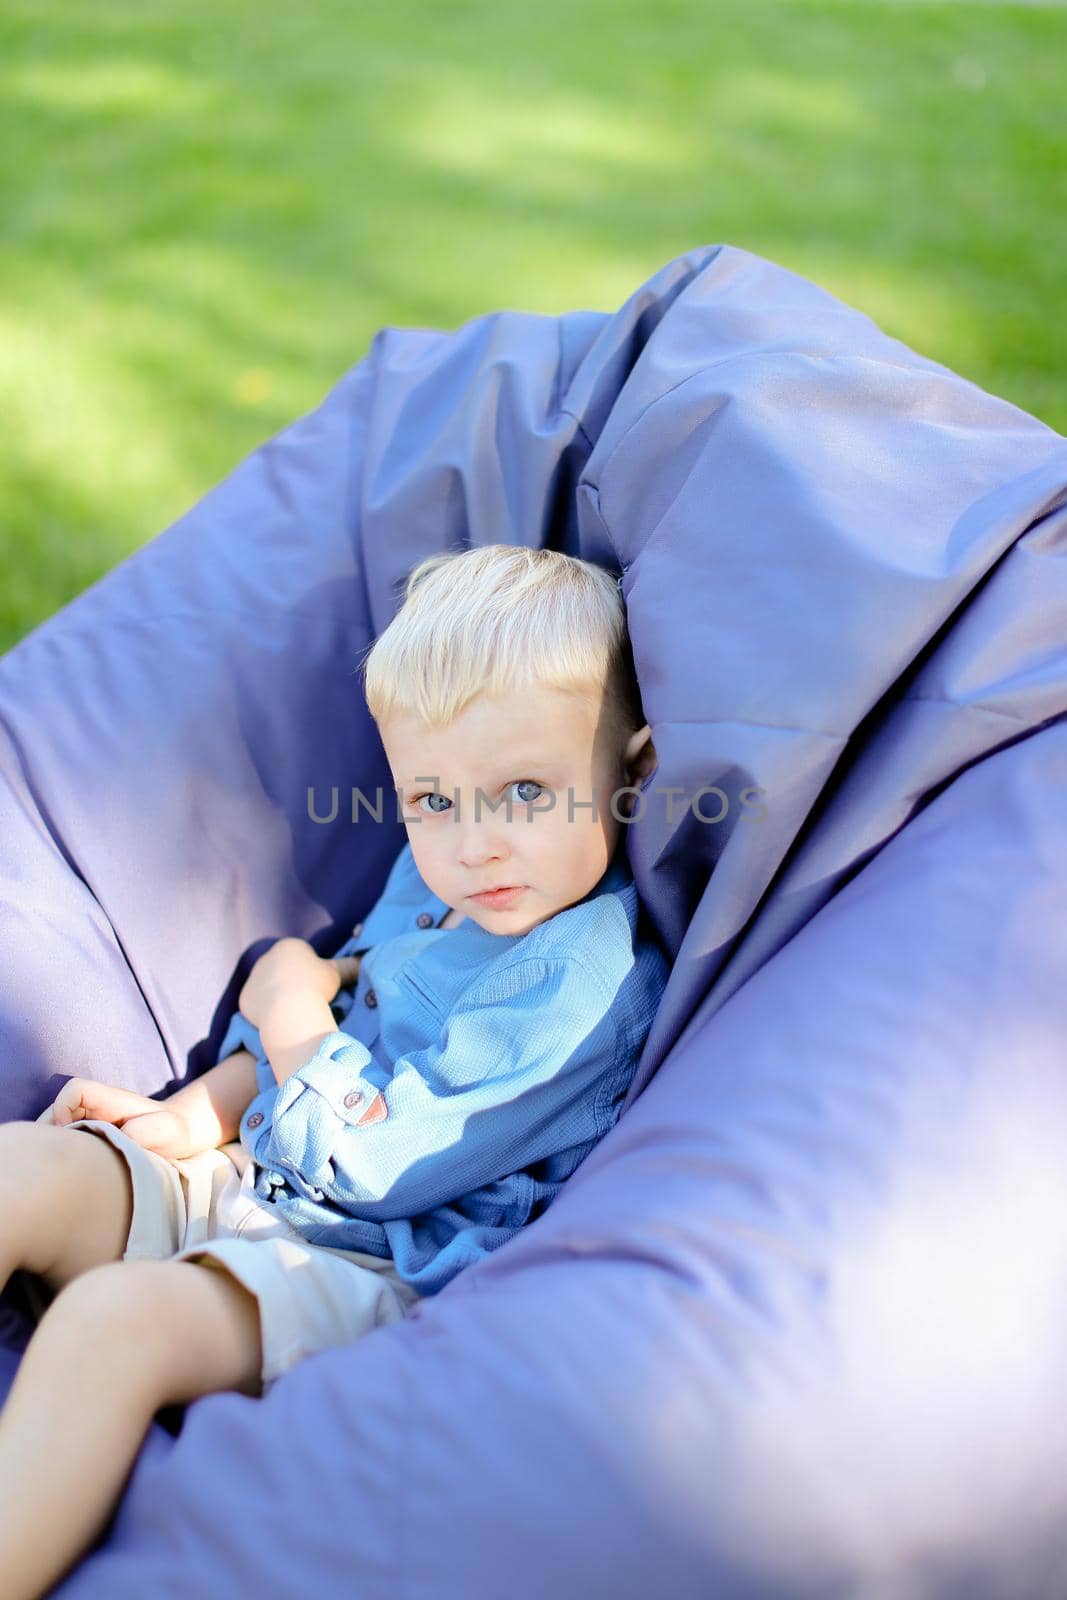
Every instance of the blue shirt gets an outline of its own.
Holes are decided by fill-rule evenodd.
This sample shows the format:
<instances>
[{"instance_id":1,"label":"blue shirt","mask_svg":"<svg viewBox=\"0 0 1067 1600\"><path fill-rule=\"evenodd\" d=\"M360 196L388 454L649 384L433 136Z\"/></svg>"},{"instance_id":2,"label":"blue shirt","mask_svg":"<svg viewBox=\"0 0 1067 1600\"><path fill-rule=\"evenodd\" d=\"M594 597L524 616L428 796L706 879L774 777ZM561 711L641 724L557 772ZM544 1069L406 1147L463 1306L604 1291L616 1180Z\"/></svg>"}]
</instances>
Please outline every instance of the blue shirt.
<instances>
[{"instance_id":1,"label":"blue shirt","mask_svg":"<svg viewBox=\"0 0 1067 1600\"><path fill-rule=\"evenodd\" d=\"M363 955L357 984L339 992L331 1008L338 1027L285 1083L277 1084L255 1027L235 1013L220 1048L219 1061L243 1045L256 1056L259 1091L240 1121L240 1141L256 1163L255 1194L313 1243L393 1257L398 1275L424 1295L438 1292L458 1271L498 1247L544 1210L595 1143L615 1124L666 982L669 964L646 923L622 847L590 894L520 936L491 934L469 918L447 930L438 926L451 909L422 882L408 842L393 865L380 899L336 955Z\"/></svg>"}]
</instances>

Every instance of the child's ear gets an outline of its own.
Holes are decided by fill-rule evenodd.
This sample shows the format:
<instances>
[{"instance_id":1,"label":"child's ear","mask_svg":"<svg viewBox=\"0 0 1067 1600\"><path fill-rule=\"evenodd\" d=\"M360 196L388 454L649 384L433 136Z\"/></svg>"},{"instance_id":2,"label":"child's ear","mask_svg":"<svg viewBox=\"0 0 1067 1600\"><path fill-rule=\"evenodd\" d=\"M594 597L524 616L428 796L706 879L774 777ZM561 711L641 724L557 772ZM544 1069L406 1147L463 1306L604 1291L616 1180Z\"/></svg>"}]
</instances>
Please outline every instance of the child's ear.
<instances>
[{"instance_id":1,"label":"child's ear","mask_svg":"<svg viewBox=\"0 0 1067 1600\"><path fill-rule=\"evenodd\" d=\"M656 752L652 740L650 727L647 723L630 737L625 747L624 761L631 785L639 786L654 771L657 764Z\"/></svg>"}]
</instances>

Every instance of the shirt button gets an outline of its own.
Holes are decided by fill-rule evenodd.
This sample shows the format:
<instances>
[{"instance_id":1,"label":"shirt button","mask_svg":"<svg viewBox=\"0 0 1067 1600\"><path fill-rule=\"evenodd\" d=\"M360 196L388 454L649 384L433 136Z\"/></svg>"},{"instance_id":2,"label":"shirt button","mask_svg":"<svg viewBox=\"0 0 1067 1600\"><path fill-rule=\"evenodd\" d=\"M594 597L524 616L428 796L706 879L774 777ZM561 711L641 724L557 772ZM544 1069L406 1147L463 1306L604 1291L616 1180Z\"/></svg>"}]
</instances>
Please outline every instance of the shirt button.
<instances>
[{"instance_id":1,"label":"shirt button","mask_svg":"<svg viewBox=\"0 0 1067 1600\"><path fill-rule=\"evenodd\" d=\"M376 1007L378 1003L377 995L373 988L368 988L364 996L365 1004L372 1009Z\"/></svg>"},{"instance_id":2,"label":"shirt button","mask_svg":"<svg viewBox=\"0 0 1067 1600\"><path fill-rule=\"evenodd\" d=\"M358 937L362 931L364 923L359 922L352 928L352 937Z\"/></svg>"},{"instance_id":3,"label":"shirt button","mask_svg":"<svg viewBox=\"0 0 1067 1600\"><path fill-rule=\"evenodd\" d=\"M350 1109L362 1103L364 1097L362 1093L358 1091L351 1091L344 1096L343 1103L345 1107Z\"/></svg>"},{"instance_id":4,"label":"shirt button","mask_svg":"<svg viewBox=\"0 0 1067 1600\"><path fill-rule=\"evenodd\" d=\"M421 928L427 928L432 924L433 918L431 914L427 912L423 912L417 916L417 925Z\"/></svg>"},{"instance_id":5,"label":"shirt button","mask_svg":"<svg viewBox=\"0 0 1067 1600\"><path fill-rule=\"evenodd\" d=\"M259 1112L254 1112L248 1119L248 1128L256 1128L260 1126L264 1120L264 1114Z\"/></svg>"},{"instance_id":6,"label":"shirt button","mask_svg":"<svg viewBox=\"0 0 1067 1600\"><path fill-rule=\"evenodd\" d=\"M276 1171L270 1171L268 1174L269 1181L275 1187L281 1187L285 1185L285 1180L282 1174Z\"/></svg>"}]
</instances>

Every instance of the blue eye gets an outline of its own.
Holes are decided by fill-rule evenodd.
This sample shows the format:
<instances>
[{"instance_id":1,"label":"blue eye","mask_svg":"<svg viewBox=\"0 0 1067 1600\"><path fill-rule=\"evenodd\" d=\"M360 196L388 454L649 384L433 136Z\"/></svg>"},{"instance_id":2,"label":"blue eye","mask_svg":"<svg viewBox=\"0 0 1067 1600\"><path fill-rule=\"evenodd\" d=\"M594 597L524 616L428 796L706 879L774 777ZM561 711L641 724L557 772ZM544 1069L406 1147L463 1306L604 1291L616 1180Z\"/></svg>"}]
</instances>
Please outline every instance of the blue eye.
<instances>
[{"instance_id":1,"label":"blue eye","mask_svg":"<svg viewBox=\"0 0 1067 1600\"><path fill-rule=\"evenodd\" d=\"M453 801L446 795L439 791L433 791L414 797L409 803L424 814L441 815L453 806ZM520 804L532 804L546 791L544 786L535 780L514 780L506 789L519 791L516 797Z\"/></svg>"},{"instance_id":2,"label":"blue eye","mask_svg":"<svg viewBox=\"0 0 1067 1600\"><path fill-rule=\"evenodd\" d=\"M540 797L540 794L544 792L544 787L534 780L517 780L508 787L520 790L537 790L538 794L522 794L518 796L520 803L527 804L531 803Z\"/></svg>"},{"instance_id":3,"label":"blue eye","mask_svg":"<svg viewBox=\"0 0 1067 1600\"><path fill-rule=\"evenodd\" d=\"M440 814L449 807L452 803L449 797L438 791L418 796L413 803L418 809L423 809L422 804L423 800L432 801L438 800L444 803L440 806L431 806L428 814Z\"/></svg>"}]
</instances>

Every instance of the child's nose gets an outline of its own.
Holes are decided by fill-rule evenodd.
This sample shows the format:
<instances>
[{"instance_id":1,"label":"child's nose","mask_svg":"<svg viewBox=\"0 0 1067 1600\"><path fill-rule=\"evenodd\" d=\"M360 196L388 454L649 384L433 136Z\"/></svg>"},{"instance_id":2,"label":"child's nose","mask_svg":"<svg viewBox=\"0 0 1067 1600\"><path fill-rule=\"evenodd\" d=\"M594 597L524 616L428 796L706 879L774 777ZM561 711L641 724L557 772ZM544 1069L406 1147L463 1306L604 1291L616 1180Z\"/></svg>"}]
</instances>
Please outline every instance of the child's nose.
<instances>
[{"instance_id":1,"label":"child's nose","mask_svg":"<svg viewBox=\"0 0 1067 1600\"><path fill-rule=\"evenodd\" d=\"M505 841L499 828L483 821L476 823L464 823L460 825L460 836L457 853L460 864L468 869L475 869L491 861L503 859L508 853Z\"/></svg>"}]
</instances>

